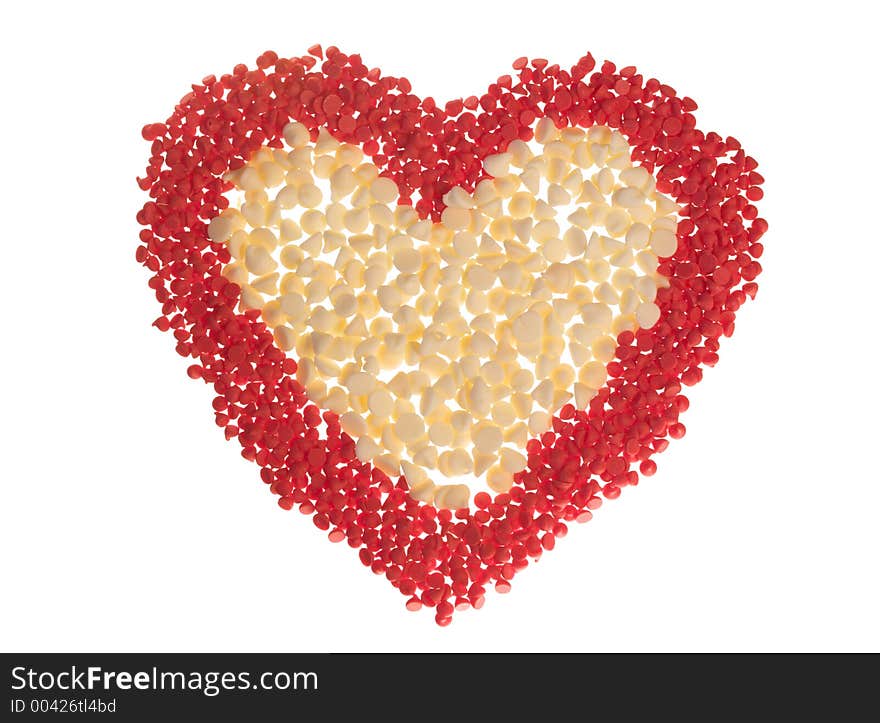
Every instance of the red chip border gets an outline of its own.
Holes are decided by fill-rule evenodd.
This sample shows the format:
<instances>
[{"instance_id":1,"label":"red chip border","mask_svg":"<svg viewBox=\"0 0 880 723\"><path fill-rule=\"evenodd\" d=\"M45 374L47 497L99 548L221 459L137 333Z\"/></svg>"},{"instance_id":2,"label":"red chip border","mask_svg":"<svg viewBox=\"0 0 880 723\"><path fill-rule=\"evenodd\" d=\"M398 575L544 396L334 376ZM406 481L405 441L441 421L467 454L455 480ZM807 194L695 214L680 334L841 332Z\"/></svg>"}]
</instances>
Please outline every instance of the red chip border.
<instances>
[{"instance_id":1,"label":"red chip border","mask_svg":"<svg viewBox=\"0 0 880 723\"><path fill-rule=\"evenodd\" d=\"M188 375L214 385L216 424L241 443L243 456L261 466L260 476L285 510L297 507L335 542L346 541L373 572L385 576L407 599L407 608L433 607L437 624L448 625L455 610L481 607L488 586L507 593L514 575L554 546L571 521L586 522L599 505L657 470L653 455L686 432L678 417L689 406L681 388L701 381L703 367L717 363L720 337L732 335L736 310L756 292L766 224L753 204L763 196L757 165L734 138L696 130L694 101L628 67L605 62L599 69L589 53L568 71L541 59L514 61L515 75L501 76L483 95L439 104L413 95L409 81L366 68L359 56L314 46L305 57L282 59L270 51L258 57L255 70L239 64L230 75L206 77L182 98L166 122L145 125L142 136L152 142L150 162L138 185L152 197L136 216L143 228L136 258L153 273L149 283L163 309L154 326L174 334L179 355L193 359ZM209 241L206 223L228 204L223 173L242 166L260 146L282 147L282 129L292 119L307 125L314 139L321 126L339 140L359 145L424 218L439 219L443 195L456 184L471 190L484 175L481 161L517 138L529 140L536 120L548 116L560 127L603 124L619 131L632 146L632 161L655 175L658 190L681 203L677 253L661 261L658 271L670 280L655 298L662 315L653 328L619 334L615 360L608 364L608 382L583 412L567 404L552 421L552 429L526 445L528 463L507 494L476 494L472 510L439 510L409 498L405 479L394 480L355 457L353 440L340 430L337 414L317 409L295 378L296 362L277 348L258 311L236 312L240 289L220 273L230 258L226 247Z\"/></svg>"}]
</instances>

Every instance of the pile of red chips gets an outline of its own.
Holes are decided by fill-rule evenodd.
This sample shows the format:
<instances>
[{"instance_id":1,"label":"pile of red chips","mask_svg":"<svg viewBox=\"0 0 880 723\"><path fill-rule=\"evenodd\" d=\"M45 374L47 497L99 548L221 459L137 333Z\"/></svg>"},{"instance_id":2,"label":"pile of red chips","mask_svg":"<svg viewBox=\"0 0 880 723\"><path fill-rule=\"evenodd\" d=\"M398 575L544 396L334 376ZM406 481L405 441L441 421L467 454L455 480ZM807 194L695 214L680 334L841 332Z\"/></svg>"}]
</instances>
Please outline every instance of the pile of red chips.
<instances>
[{"instance_id":1,"label":"pile of red chips","mask_svg":"<svg viewBox=\"0 0 880 723\"><path fill-rule=\"evenodd\" d=\"M242 456L259 464L262 478L284 509L298 508L335 542L346 541L373 572L384 576L407 597L407 608L434 607L438 624L448 625L455 609L481 608L488 585L507 593L513 577L566 534L568 521L586 522L601 502L656 471L653 455L686 432L678 417L689 405L681 386L700 382L703 367L717 363L720 337L733 334L735 311L756 292L765 223L753 203L762 198L757 164L734 139L696 130L694 101L628 67L605 62L599 70L589 54L568 71L540 59L519 58L513 65L517 74L501 76L483 95L438 105L432 98L418 98L405 78L386 77L362 64L361 57L315 46L304 57L284 59L269 51L258 57L255 70L239 64L230 75L206 77L182 98L167 121L143 127L152 155L140 185L151 197L136 217L143 226L136 259L153 273L149 283L163 309L154 326L174 334L179 355L194 359L187 373L214 386L216 423L242 445ZM220 274L230 252L207 238L207 222L228 206L226 172L243 166L260 146L283 148L282 128L293 119L307 125L314 137L324 127L338 140L359 145L423 217L439 219L444 194L456 185L471 191L485 175L481 162L515 139L530 140L536 120L548 116L559 126L607 125L627 137L634 162L655 175L658 190L681 204L677 253L660 261L659 272L670 280L655 297L662 316L653 328L619 334L616 359L608 364L608 382L584 412L566 404L545 434L527 442L528 463L508 494L474 496L474 510L440 510L410 498L406 483L357 460L352 439L341 431L337 414L316 408L295 378L296 362L278 348L258 311L237 312L240 288Z\"/></svg>"}]
</instances>

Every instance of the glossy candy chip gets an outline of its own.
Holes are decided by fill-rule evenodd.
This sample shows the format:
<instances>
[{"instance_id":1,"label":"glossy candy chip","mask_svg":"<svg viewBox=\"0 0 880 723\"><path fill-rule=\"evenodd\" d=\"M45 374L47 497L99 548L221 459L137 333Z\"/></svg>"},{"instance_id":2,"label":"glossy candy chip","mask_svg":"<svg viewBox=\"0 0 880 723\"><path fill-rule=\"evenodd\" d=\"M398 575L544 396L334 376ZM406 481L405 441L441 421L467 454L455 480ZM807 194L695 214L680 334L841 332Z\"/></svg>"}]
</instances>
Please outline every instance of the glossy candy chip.
<instances>
[{"instance_id":1,"label":"glossy candy chip","mask_svg":"<svg viewBox=\"0 0 880 723\"><path fill-rule=\"evenodd\" d=\"M284 510L296 507L334 542L346 541L373 572L384 576L405 596L407 609L434 608L437 624L448 625L455 610L482 607L487 589L508 593L514 575L554 547L571 522L587 522L602 502L657 471L654 455L686 433L679 417L689 404L682 392L718 361L719 339L733 333L735 311L756 293L766 222L757 215L763 179L736 139L696 130L693 101L654 79L586 56L568 71L542 60L521 58L481 96L438 103L415 96L406 78L386 77L354 56L315 45L305 57L284 59L270 52L222 77L207 76L180 100L169 119L142 128L152 154L140 187L151 196L137 216L142 229L136 259L153 273L149 284L163 308L154 326L174 334L179 355L193 359L187 375L213 385L216 424L238 442ZM487 486L472 495L466 479Z\"/></svg>"}]
</instances>

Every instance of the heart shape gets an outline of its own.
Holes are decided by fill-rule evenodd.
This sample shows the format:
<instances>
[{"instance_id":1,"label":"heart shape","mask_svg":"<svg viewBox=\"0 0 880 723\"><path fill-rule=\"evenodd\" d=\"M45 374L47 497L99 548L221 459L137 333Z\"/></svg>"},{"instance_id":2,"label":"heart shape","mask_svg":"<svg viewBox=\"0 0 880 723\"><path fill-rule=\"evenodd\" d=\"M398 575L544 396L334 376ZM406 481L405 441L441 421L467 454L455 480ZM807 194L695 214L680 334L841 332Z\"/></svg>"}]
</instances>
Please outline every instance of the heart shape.
<instances>
[{"instance_id":1,"label":"heart shape","mask_svg":"<svg viewBox=\"0 0 880 723\"><path fill-rule=\"evenodd\" d=\"M613 499L640 478L657 470L652 457L685 432L678 415L689 405L680 390L701 380L703 367L717 363L720 337L732 334L736 309L757 291L761 237L768 227L753 204L762 197L756 163L733 138L697 131L693 114L697 104L656 81L607 62L598 70L589 54L568 71L542 60L516 60L516 77L502 76L483 97L438 104L412 95L409 81L369 70L357 56L315 46L305 57L284 59L269 51L258 58L256 70L237 65L232 74L206 78L184 97L166 122L146 125L142 135L152 143L150 163L139 185L152 196L137 216L144 227L136 259L154 273L149 283L163 309L154 326L175 333L178 354L195 359L187 373L214 386L216 422L241 443L243 456L260 464L261 476L286 510L295 505L335 542L346 540L373 572L383 575L407 597L407 608L434 607L438 624L448 625L455 609L482 606L487 584L507 593L513 575L555 545L571 521L587 521L604 498ZM631 147L630 161L653 176L658 192L670 196L680 207L676 251L656 267L668 283L655 293L660 319L649 328L619 332L606 383L581 411L567 402L552 419L550 430L526 442L526 465L507 492L474 496L475 509L438 509L412 498L407 483L357 459L355 440L341 428L339 415L311 404L306 389L296 380L297 364L278 347L259 310L235 311L243 289L221 273L232 260L228 247L208 237L208 223L229 207L227 174L244 168L263 147L283 148L283 130L292 119L306 126L313 142L322 128L337 141L357 145L399 190L401 205L411 204L420 218L441 221L448 193L458 186L470 194L488 173L483 163L518 140L530 141L535 121L544 117L559 128L605 126L620 133Z\"/></svg>"},{"instance_id":2,"label":"heart shape","mask_svg":"<svg viewBox=\"0 0 880 723\"><path fill-rule=\"evenodd\" d=\"M604 126L562 131L545 118L537 124L535 149L519 139L483 163L493 177L480 182L472 195L459 186L446 193L440 222L422 221L411 207L396 205L397 187L353 145L340 143L322 129L314 145L305 126L295 122L284 127L285 149L262 148L243 168L227 177L236 185L238 202L209 222L209 238L228 247L235 261L224 268L224 275L242 288L241 309L259 309L282 350L296 352L298 378L313 402L340 415L341 428L355 440L357 457L396 478L402 471L414 498L452 509L467 507L472 479L484 474L492 492L507 492L527 461L522 451L530 437L547 433L552 417L570 398L581 411L604 383L619 332L651 327L660 316L653 298L666 279L656 273L659 257L674 253L677 205L655 189L650 173L631 164L627 140ZM454 484L434 484L436 478L458 478Z\"/></svg>"}]
</instances>

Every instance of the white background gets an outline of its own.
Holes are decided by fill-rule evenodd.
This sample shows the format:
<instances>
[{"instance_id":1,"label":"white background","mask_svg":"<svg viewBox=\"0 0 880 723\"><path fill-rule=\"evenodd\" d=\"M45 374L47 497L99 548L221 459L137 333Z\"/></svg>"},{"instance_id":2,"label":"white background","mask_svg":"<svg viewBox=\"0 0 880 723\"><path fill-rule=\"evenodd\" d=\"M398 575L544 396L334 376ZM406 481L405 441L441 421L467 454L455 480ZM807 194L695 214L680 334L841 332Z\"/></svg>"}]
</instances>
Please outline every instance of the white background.
<instances>
[{"instance_id":1,"label":"white background","mask_svg":"<svg viewBox=\"0 0 880 723\"><path fill-rule=\"evenodd\" d=\"M877 53L866 3L801 4L709 3L287 3L14 3L4 9L2 151L3 240L2 449L0 645L5 651L111 651L878 650L880 476L877 377ZM330 544L306 517L279 509L252 466L213 424L210 388L189 380L171 339L149 326L160 310L134 257L139 227L133 217L146 197L134 184L150 153L139 128L166 117L191 83L254 59L265 48L296 56L315 42L334 44L388 73L410 77L416 93L441 100L480 93L521 54L570 65L587 51L658 78L698 101L698 127L737 136L767 179L761 213L770 223L758 298L739 312L735 336L723 342L720 362L689 395L688 434L658 458L659 473L604 507L516 580L509 596L490 595L482 611L457 614L451 627L439 629L430 612L407 613L399 592L361 566L350 547Z\"/></svg>"}]
</instances>

